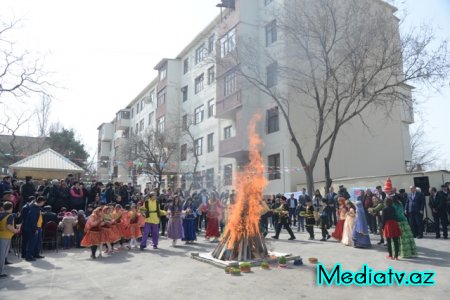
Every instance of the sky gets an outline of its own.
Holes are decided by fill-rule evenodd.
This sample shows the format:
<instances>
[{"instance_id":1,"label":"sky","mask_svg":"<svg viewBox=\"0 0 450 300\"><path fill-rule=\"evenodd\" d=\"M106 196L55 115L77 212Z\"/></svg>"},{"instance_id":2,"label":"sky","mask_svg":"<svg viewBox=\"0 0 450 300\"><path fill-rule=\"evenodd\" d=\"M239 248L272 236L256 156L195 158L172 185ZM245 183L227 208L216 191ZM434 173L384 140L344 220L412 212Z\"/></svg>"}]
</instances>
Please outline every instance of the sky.
<instances>
[{"instance_id":1,"label":"sky","mask_svg":"<svg viewBox=\"0 0 450 300\"><path fill-rule=\"evenodd\" d=\"M157 75L153 68L163 58L173 58L204 28L221 12L215 6L219 0L130 0L126 1L116 0L79 0L75 1L45 0L1 0L0 9L0 19L21 19L20 26L10 36L19 46L45 59L45 69L51 73L51 79L61 87L53 91L54 98L50 117L52 122L60 122L62 126L74 129L91 154L95 153L98 135L97 128L101 123L111 121L117 111L126 106ZM450 143L448 118L450 110L450 85L446 85L439 93L418 88L415 96L422 104L416 109L422 113L428 143L435 146L442 155L442 163L436 168L450 168ZM425 24L432 26L440 39L450 36L450 0L408 0L398 5L401 9L405 8L408 12L407 26L418 26ZM35 129L31 122L23 133L33 133ZM28 109L40 99L36 98L27 100Z\"/></svg>"}]
</instances>

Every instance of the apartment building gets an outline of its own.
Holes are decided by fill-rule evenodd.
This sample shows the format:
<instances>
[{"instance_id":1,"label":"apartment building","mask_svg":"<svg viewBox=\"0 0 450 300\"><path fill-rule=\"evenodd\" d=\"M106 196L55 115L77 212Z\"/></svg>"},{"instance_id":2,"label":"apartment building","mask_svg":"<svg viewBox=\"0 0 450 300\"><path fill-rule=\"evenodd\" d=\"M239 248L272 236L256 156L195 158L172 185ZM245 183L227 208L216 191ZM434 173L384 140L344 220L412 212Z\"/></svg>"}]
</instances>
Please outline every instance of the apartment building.
<instances>
[{"instance_id":1,"label":"apartment building","mask_svg":"<svg viewBox=\"0 0 450 300\"><path fill-rule=\"evenodd\" d=\"M123 109L118 112L112 122L102 124L99 128L99 162L98 173L101 180L133 182L143 187L155 184L155 177L140 171L139 164L146 163L132 161L126 151L130 136L143 134L152 127L163 131L169 127L180 128L174 146L177 150L163 179L163 187L177 187L188 188L193 181L195 187L216 187L219 191L232 189L235 172L248 161L247 123L256 112L264 117L257 127L265 146L261 151L266 163L269 182L266 194L293 191L307 180L302 169L285 122L276 103L266 94L243 78L237 70L247 65L243 59L254 59L257 67L263 71L267 84L287 93L295 93L287 81L277 74L277 64L290 63L284 61L292 49L283 42L283 33L278 28L274 9L282 0L238 0L233 1L222 1L222 12L173 59L163 59L155 66L158 76L146 87ZM409 142L409 126L413 121L411 109L402 105L391 108L391 117L387 121L381 111L369 110L363 115L364 123L359 119L353 120L342 128L331 163L332 176L336 178L403 173L406 161L410 160ZM307 154L314 150L310 131L301 130L314 125L305 113L303 98L289 110L291 124L297 134L304 140L312 142L304 144L303 151ZM262 49L254 57L244 58L239 51L249 43L256 49ZM324 180L324 165L322 157L317 163L314 174L317 181ZM380 1L380 5L385 5L387 14L392 14L395 8ZM403 93L411 99L411 87L405 85ZM192 139L182 133L187 127ZM263 52L272 56L269 61ZM199 161L194 171L196 157Z\"/></svg>"}]
</instances>

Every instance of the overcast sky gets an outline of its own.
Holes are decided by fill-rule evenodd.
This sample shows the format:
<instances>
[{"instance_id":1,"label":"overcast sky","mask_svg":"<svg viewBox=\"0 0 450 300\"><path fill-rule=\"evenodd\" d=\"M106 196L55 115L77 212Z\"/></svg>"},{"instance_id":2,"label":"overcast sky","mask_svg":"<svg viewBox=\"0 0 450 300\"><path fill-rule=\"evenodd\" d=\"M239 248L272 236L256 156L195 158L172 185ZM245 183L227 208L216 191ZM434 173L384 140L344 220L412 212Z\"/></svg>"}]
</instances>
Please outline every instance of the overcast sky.
<instances>
[{"instance_id":1,"label":"overcast sky","mask_svg":"<svg viewBox=\"0 0 450 300\"><path fill-rule=\"evenodd\" d=\"M56 90L51 115L52 121L59 121L64 127L74 128L91 153L95 153L97 141L97 127L103 122L111 121L117 111L125 106L157 75L153 69L162 57L173 58L221 11L214 6L219 0L166 0L162 1L136 0L121 1L89 0L66 1L54 0L1 0L0 17L4 19L22 18L21 28L14 31L11 37L23 48L45 56L46 61L45 68L54 73L53 79L65 88ZM426 121L427 140L438 147L449 167L450 163L450 137L449 133L450 89L448 85L440 93L423 91L417 97L424 103L420 108ZM450 35L450 0L408 0L400 7L405 7L409 14L409 24L418 25L425 23L432 25L441 37Z\"/></svg>"}]
</instances>

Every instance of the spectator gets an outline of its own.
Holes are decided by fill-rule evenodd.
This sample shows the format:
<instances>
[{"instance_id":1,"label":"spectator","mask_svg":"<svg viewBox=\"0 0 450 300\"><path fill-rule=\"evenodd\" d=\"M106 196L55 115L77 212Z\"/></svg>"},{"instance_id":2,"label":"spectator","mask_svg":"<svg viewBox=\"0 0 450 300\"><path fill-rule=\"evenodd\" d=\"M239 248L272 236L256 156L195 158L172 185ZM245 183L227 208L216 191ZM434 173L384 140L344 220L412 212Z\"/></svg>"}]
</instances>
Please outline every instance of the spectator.
<instances>
[{"instance_id":1,"label":"spectator","mask_svg":"<svg viewBox=\"0 0 450 300\"><path fill-rule=\"evenodd\" d=\"M43 215L42 213L43 221L43 225L41 226L45 227L46 224L50 222L55 222L57 225L59 221L57 214L52 211L52 207L49 205L47 205L43 207Z\"/></svg>"},{"instance_id":2,"label":"spectator","mask_svg":"<svg viewBox=\"0 0 450 300\"><path fill-rule=\"evenodd\" d=\"M41 207L45 204L46 199L42 196L40 196L36 199L29 203L28 208L23 216L22 230L24 237L26 236L27 241L25 249L25 259L28 261L35 261L36 259L43 258L40 254L40 250L42 239L42 230L43 220L41 211Z\"/></svg>"},{"instance_id":3,"label":"spectator","mask_svg":"<svg viewBox=\"0 0 450 300\"><path fill-rule=\"evenodd\" d=\"M12 214L13 208L13 204L8 201L3 203L2 210L4 210L0 212L0 278L6 277L8 275L3 273L3 269L6 262L6 258L9 251L11 240L13 236L19 232L19 230L15 228L14 221L15 217L13 213Z\"/></svg>"}]
</instances>

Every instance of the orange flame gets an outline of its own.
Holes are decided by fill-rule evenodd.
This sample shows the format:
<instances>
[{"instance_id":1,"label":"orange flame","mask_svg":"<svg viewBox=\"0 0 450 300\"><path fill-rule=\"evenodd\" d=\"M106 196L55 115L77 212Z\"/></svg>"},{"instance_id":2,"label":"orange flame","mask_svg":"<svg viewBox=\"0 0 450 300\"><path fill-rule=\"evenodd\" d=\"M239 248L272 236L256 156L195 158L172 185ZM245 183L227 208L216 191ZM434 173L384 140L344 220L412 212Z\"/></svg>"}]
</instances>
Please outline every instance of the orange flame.
<instances>
[{"instance_id":1,"label":"orange flame","mask_svg":"<svg viewBox=\"0 0 450 300\"><path fill-rule=\"evenodd\" d=\"M259 148L263 144L259 136L256 132L256 122L261 119L261 115L257 114L252 118L248 127L249 143L249 156L250 160L247 166L241 171L236 174L236 202L231 209L227 226L224 232L224 236L229 236L227 248L232 249L244 239L261 235L259 228L259 222L261 213L263 209L261 202L263 198L263 191L267 184L267 180L264 174L265 169L263 160L260 153Z\"/></svg>"}]
</instances>

